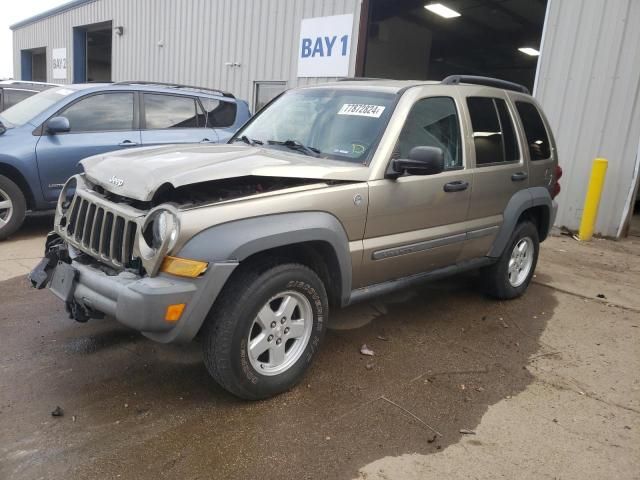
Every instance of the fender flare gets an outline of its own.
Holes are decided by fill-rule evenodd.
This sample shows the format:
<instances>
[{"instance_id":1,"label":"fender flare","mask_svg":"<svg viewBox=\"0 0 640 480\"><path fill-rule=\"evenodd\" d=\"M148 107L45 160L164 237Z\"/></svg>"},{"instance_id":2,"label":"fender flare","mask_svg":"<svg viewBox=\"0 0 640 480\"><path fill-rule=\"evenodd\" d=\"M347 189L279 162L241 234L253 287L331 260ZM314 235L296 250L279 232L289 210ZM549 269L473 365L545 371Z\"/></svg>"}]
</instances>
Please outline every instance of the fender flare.
<instances>
[{"instance_id":1,"label":"fender flare","mask_svg":"<svg viewBox=\"0 0 640 480\"><path fill-rule=\"evenodd\" d=\"M254 254L273 248L313 241L326 242L333 250L339 263L341 283L341 299L343 303L347 301L351 293L352 277L352 268L348 237L342 225L336 217L326 212L312 211L310 212L296 212L255 217L230 222L214 226L200 232L193 237L183 246L178 255L182 257L214 262L242 261Z\"/></svg>"},{"instance_id":2,"label":"fender flare","mask_svg":"<svg viewBox=\"0 0 640 480\"><path fill-rule=\"evenodd\" d=\"M553 202L548 190L544 187L531 187L520 191L513 195L509 201L503 213L503 222L488 256L494 258L500 257L505 248L518 221L523 212L530 208L540 206L545 206L548 210L548 214L549 222L552 222ZM543 231L548 232L551 225L543 226ZM539 240L544 240L544 237Z\"/></svg>"}]
</instances>

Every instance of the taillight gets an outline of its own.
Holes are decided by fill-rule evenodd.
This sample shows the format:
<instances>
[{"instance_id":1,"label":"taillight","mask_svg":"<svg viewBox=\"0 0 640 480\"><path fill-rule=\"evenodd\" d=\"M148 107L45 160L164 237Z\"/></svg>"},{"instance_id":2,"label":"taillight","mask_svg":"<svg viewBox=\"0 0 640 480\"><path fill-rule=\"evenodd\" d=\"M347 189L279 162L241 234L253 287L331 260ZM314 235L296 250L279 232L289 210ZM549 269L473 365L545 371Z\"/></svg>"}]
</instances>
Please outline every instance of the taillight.
<instances>
[{"instance_id":1,"label":"taillight","mask_svg":"<svg viewBox=\"0 0 640 480\"><path fill-rule=\"evenodd\" d=\"M559 179L563 176L563 171L562 169L558 164L555 169L555 173L551 187L551 196L553 200L560 192L561 190L561 187L559 183Z\"/></svg>"}]
</instances>

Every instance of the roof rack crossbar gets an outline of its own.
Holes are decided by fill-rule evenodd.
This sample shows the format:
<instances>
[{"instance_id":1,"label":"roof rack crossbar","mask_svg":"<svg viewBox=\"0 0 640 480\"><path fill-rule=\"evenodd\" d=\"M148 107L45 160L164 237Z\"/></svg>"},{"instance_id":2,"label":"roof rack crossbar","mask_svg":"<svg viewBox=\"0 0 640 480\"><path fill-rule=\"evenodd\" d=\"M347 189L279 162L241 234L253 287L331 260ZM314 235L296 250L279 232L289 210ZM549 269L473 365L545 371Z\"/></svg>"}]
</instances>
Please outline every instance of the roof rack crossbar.
<instances>
[{"instance_id":1,"label":"roof rack crossbar","mask_svg":"<svg viewBox=\"0 0 640 480\"><path fill-rule=\"evenodd\" d=\"M490 77L466 75L451 75L442 80L442 84L449 85L457 85L463 83L481 85L510 90L527 94L531 94L528 88L522 85L512 82Z\"/></svg>"},{"instance_id":2,"label":"roof rack crossbar","mask_svg":"<svg viewBox=\"0 0 640 480\"><path fill-rule=\"evenodd\" d=\"M183 89L187 89L210 92L213 92L223 96L231 98L235 98L233 94L219 89L180 84L174 83L161 82L149 81L120 81L118 82L114 82L113 85L137 85L162 86L170 88Z\"/></svg>"}]
</instances>

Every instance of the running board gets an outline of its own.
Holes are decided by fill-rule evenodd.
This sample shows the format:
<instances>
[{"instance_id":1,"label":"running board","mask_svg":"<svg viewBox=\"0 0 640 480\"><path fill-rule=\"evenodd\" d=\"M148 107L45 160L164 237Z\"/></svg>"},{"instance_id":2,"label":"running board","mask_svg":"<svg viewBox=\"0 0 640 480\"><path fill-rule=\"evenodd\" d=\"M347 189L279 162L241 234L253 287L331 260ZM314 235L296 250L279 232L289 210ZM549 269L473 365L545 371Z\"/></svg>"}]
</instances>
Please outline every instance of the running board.
<instances>
[{"instance_id":1,"label":"running board","mask_svg":"<svg viewBox=\"0 0 640 480\"><path fill-rule=\"evenodd\" d=\"M345 306L364 301L402 289L426 282L443 278L467 271L487 266L495 262L497 260L487 257L481 257L445 267L428 272L420 273L360 288L352 291L349 299Z\"/></svg>"}]
</instances>

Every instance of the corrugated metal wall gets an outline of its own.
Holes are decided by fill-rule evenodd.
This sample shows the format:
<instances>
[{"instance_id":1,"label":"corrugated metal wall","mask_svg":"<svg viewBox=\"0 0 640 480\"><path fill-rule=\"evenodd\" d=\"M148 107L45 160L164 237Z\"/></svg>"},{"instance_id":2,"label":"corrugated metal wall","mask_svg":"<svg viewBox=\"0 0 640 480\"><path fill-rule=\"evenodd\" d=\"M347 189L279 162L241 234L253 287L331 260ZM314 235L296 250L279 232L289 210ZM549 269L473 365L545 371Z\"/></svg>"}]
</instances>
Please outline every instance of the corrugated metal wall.
<instances>
[{"instance_id":1,"label":"corrugated metal wall","mask_svg":"<svg viewBox=\"0 0 640 480\"><path fill-rule=\"evenodd\" d=\"M297 79L297 52L301 18L354 13L354 22L351 53L351 76L354 72L360 5L360 0L97 0L71 10L14 30L14 70L16 78L20 78L20 50L47 46L47 75L51 82L51 48L67 47L67 82L71 82L73 65L72 27L112 20L114 26L124 26L124 35L113 37L112 77L114 81L129 80L148 80L184 83L225 89L252 103L254 81L287 81L289 87L321 81L329 79ZM240 63L239 67L228 66L227 63Z\"/></svg>"},{"instance_id":2,"label":"corrugated metal wall","mask_svg":"<svg viewBox=\"0 0 640 480\"><path fill-rule=\"evenodd\" d=\"M556 225L578 229L592 160L600 155L610 161L596 231L606 236L616 236L623 218L623 214L633 182L634 167L637 159L640 136L640 0L551 0L548 10L535 94L542 104L556 136L560 161L565 173L560 183L563 190L559 198L560 205Z\"/></svg>"}]
</instances>

